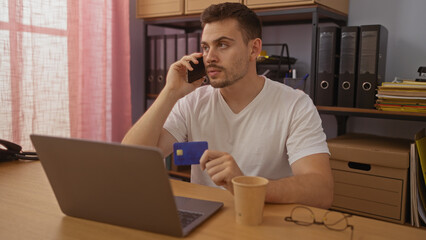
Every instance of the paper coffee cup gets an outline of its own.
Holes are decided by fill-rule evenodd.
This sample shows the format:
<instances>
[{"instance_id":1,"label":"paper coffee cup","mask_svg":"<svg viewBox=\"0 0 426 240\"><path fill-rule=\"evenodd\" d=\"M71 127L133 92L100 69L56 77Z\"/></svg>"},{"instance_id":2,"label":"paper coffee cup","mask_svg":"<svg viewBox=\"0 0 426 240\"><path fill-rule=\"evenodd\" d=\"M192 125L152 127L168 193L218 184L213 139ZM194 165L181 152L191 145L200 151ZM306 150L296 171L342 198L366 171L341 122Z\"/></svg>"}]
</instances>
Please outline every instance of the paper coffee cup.
<instances>
[{"instance_id":1,"label":"paper coffee cup","mask_svg":"<svg viewBox=\"0 0 426 240\"><path fill-rule=\"evenodd\" d=\"M262 223L263 215L263 211L266 193L266 187L269 181L266 178L253 176L239 176L232 179L234 194L235 212L236 218L236 222L240 224L253 226L258 225Z\"/></svg>"}]
</instances>

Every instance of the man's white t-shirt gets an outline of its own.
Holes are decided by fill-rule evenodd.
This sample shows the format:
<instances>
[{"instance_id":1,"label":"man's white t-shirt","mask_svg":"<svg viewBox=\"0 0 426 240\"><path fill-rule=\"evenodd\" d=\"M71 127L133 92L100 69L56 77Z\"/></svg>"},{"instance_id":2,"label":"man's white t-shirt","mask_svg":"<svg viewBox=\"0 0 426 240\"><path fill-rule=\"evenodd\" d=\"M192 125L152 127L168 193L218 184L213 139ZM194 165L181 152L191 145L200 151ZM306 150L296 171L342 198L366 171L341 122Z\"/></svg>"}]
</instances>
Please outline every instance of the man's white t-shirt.
<instances>
[{"instance_id":1,"label":"man's white t-shirt","mask_svg":"<svg viewBox=\"0 0 426 240\"><path fill-rule=\"evenodd\" d=\"M252 176L261 176L272 180L292 176L291 164L303 157L317 153L329 153L319 115L309 96L299 90L295 90L285 85L266 78L263 88L253 101L237 114L233 113L218 90L210 86L202 86L178 101L167 118L164 128L174 136L178 142L193 141L207 141L209 149L230 153L244 174ZM192 165L191 172L191 182L211 186L216 186L205 171L200 170L200 165Z\"/></svg>"}]
</instances>

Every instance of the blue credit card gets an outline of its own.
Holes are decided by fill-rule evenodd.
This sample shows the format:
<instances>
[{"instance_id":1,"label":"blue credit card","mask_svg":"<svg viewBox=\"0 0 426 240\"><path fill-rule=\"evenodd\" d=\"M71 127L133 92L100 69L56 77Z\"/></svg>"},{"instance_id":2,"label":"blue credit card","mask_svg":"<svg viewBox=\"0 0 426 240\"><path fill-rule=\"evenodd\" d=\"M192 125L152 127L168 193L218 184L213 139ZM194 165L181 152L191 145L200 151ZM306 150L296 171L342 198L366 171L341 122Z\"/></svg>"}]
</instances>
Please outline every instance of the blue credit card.
<instances>
[{"instance_id":1,"label":"blue credit card","mask_svg":"<svg viewBox=\"0 0 426 240\"><path fill-rule=\"evenodd\" d=\"M200 163L200 159L204 152L204 151L208 149L208 143L205 141L200 141L198 142L188 142L174 143L173 148L173 153L175 165L187 165L198 164Z\"/></svg>"}]
</instances>

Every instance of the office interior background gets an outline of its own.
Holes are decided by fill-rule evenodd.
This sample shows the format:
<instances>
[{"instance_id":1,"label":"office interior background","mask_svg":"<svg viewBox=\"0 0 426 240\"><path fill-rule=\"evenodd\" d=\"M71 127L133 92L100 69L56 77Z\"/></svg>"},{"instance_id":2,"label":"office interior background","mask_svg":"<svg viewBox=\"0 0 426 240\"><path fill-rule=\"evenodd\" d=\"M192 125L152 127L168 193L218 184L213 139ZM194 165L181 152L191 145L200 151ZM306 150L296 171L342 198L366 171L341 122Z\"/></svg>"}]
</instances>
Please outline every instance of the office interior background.
<instances>
[{"instance_id":1,"label":"office interior background","mask_svg":"<svg viewBox=\"0 0 426 240\"><path fill-rule=\"evenodd\" d=\"M380 24L389 29L385 81L392 81L394 77L409 78L416 78L418 66L426 66L426 46L424 42L426 34L424 29L426 0L408 0L404 1L394 0L350 0L349 4L348 25ZM114 96L113 108L122 112L126 109L126 115L115 114L105 115L95 107L86 109L92 118L80 114L78 121L82 122L80 128L90 129L89 135L81 135L85 138L118 142L124 133L143 113L146 109L145 69L145 30L150 35L160 34L173 30L151 27L145 29L142 19L136 18L136 0L119 2L108 0L108 4L126 3L129 11L125 13L129 20L129 27L125 29L114 28L126 37L106 43L120 47L130 40L130 63L129 71L122 71L119 79L115 76L117 89L129 87L131 92L131 109L127 99ZM43 98L40 96L25 96L12 106L29 105L31 113L23 117L21 112L10 114L10 97L7 89L12 85L17 85L16 81L7 79L17 73L7 71L14 63L14 59L8 59L8 49L15 47L9 44L9 30L13 28L8 17L12 5L29 4L30 8L23 8L23 15L28 9L40 7L38 1L25 1L19 2L0 0L0 64L1 92L0 98L1 102L0 137L23 145L24 149L31 147L28 135L35 130L34 125L44 121L45 125L42 133L54 133L60 128L69 128L71 120L66 119L67 110L62 114L48 116L44 111L50 111L48 104L44 104L45 108L30 106L33 97ZM67 74L71 72L66 67L67 42L74 43L60 36L67 34L64 27L74 19L66 19L66 11L53 14L50 28L24 27L24 33L28 28L36 34L22 34L29 39L29 48L41 44L40 37L45 35L36 33L45 31L56 36L54 44L39 47L46 54L65 54L52 57L53 65L47 65L37 59L38 52L33 52L26 61L31 61L25 70L33 79L46 78L43 71L51 71L53 83L63 89L68 85L59 83L59 80L67 82ZM263 36L263 43L288 43L290 54L298 59L295 66L299 77L309 73L311 49L311 24L299 24L295 25L273 26L264 27ZM347 127L347 132L369 133L384 136L413 139L414 134L426 124L424 122L400 120L349 117ZM323 126L328 138L334 138L337 134L336 118L332 115L322 114ZM50 85L42 86L35 80L23 79L22 85L27 88L34 87L33 95L39 95L38 89L48 89ZM83 102L99 101L101 105L112 103L101 99L96 94L85 98ZM119 64L127 63L125 55L122 61L115 57L102 67L111 66L115 67ZM97 21L102 25L101 14L94 16L87 12L85 17ZM67 95L58 94L57 103L64 99L63 105L68 105ZM106 48L105 53L98 51L84 51L88 54L109 54L110 48ZM60 5L65 1L57 1L52 6L63 9ZM48 4L44 2L42 11L49 13ZM114 134L110 131L115 125L119 126ZM17 116L22 119L21 123L17 124L15 118ZM23 19L31 25L39 23ZM54 126L45 123L49 121L55 121ZM19 134L15 134L14 130L10 131L11 127L18 130ZM92 88L82 89L91 93ZM104 56L93 56L101 60ZM99 45L92 41L92 47ZM82 58L83 66L87 58ZM97 86L90 86L95 90ZM104 96L108 92L99 94ZM23 69L18 66L18 71ZM105 19L111 21L110 17Z\"/></svg>"},{"instance_id":2,"label":"office interior background","mask_svg":"<svg viewBox=\"0 0 426 240\"><path fill-rule=\"evenodd\" d=\"M426 16L423 11L426 7L426 1L420 0L410 0L406 1L390 0L351 0L349 3L348 26L354 25L383 24L388 30L388 43L385 81L392 81L395 77L399 77L409 79L413 79L418 76L418 66L426 66L426 44L423 42L426 37L426 33L423 22L426 22ZM425 122L382 119L371 119L354 117L348 119L347 132L367 133L390 137L397 137L413 139L416 132L420 129L426 126ZM322 115L323 124L327 137L333 137L337 135L335 121L334 116L326 116Z\"/></svg>"},{"instance_id":3,"label":"office interior background","mask_svg":"<svg viewBox=\"0 0 426 240\"><path fill-rule=\"evenodd\" d=\"M136 19L136 0L129 0L124 7L129 24L124 28L117 27L111 32L106 31L101 34L107 35L117 33L122 38L98 43L94 37L91 47L96 48L99 44L101 51L90 51L91 49L79 49L95 55L93 59L102 60L113 51L111 46L128 48L123 50L127 55L117 58L109 56L105 64L101 62L102 74L116 76L112 80L106 76L107 80L115 83L99 91L100 95L92 94L76 104L72 103L68 95L75 94L66 88L66 95L57 92L59 104L65 105L62 113L66 115L68 111L68 105L77 105L87 109L78 114L78 121L83 119L78 127L89 129L86 135L77 135L86 138L105 141L120 141L125 131L146 111L146 58L145 35L150 35L179 33L175 30L153 27L144 28L143 19ZM385 82L390 82L396 77L411 79L418 75L417 70L419 66L426 66L426 31L424 30L426 1L422 0L349 0L348 26L380 24L386 27L389 33L388 40ZM2 78L8 74L6 62L15 63L4 54L10 47L4 39L9 39L7 28L17 30L9 26L7 16L2 10L2 4L12 3L14 1L0 0L0 139L5 138L4 131L12 127L22 128L21 140L26 140L24 149L30 146L28 136L35 128L33 119L38 117L40 122L45 120L43 133L54 134L59 130L72 132L71 123L64 121L72 117L51 114L44 119L45 114L52 110L48 102L44 104L45 108L31 107L32 99L42 96L26 96L21 104L30 106L32 112L22 119L25 125L17 125L11 117L5 115L8 96L4 95L6 85ZM275 26L264 27L263 43L288 43L291 55L299 59L295 65L299 77L310 72L311 52L311 24L299 24L295 25ZM346 132L368 133L383 136L413 139L415 133L426 126L426 122L375 118L349 117ZM36 50L32 55L37 55L37 50L49 50L60 55L53 56L53 63L66 68L56 68L37 61L37 58L30 59L30 76L40 75L44 69L55 74L54 86L62 91L73 81L68 78L71 67L65 62L70 50L65 46L75 43L62 36L67 34L63 28L76 18L67 20L62 18L62 25L52 35L62 35L58 44L62 47L56 53L54 44ZM321 114L323 125L328 139L337 136L337 122L333 115ZM34 94L39 89L52 91L49 84L41 86L34 78L23 82L26 87L35 89ZM101 25L103 20L107 30L114 24L114 13L103 19L98 16L94 17ZM128 89L124 98L111 93L118 89ZM113 0L90 0L93 2L119 4L124 2ZM85 92L98 91L98 85L92 83L87 89L83 86ZM93 105L87 104L93 101L99 102L105 108L107 113ZM37 40L42 34L36 33L29 43L37 46ZM29 34L24 31L24 36L29 37L33 32L49 30L35 27ZM85 79L90 82L96 82L96 72L91 72L92 74ZM93 60L88 58L77 62L83 66ZM22 2L37 5L35 0L23 0ZM116 72L110 70L117 65L123 66ZM90 10L84 17L91 19ZM49 121L55 122L56 125L49 126ZM3 120L11 118L10 124ZM64 0L69 4L74 1ZM104 97L111 94L112 98ZM12 75L17 72L10 71ZM78 108L71 111L82 110ZM108 6L104 12L108 12ZM76 136L68 133L71 137Z\"/></svg>"},{"instance_id":4,"label":"office interior background","mask_svg":"<svg viewBox=\"0 0 426 240\"><path fill-rule=\"evenodd\" d=\"M374 24L384 25L388 31L388 40L385 81L391 81L396 77L414 79L417 75L418 66L426 66L426 45L424 41L426 34L425 28L426 16L423 11L426 7L426 0L408 0L404 1L394 0L349 0L348 26L354 26ZM263 27L263 43L288 43L290 55L296 57L297 61L294 66L297 70L297 76L303 76L310 71L311 37L311 24L301 24L297 25L273 26ZM349 117L346 132L368 133L382 136L412 139L418 130L426 126L425 122L388 119L380 119L357 117ZM140 19L130 19L132 56L131 65L133 121L137 120L144 110L145 93L144 84L140 79L144 79L140 72L143 67L144 48L140 43L144 41L142 24ZM337 136L337 121L333 115L321 115L323 126L328 139ZM172 34L179 33L172 29L148 27L148 35L154 35L168 33ZM130 7L131 11L130 16L135 16L135 9ZM131 6L137 1L132 0Z\"/></svg>"}]
</instances>

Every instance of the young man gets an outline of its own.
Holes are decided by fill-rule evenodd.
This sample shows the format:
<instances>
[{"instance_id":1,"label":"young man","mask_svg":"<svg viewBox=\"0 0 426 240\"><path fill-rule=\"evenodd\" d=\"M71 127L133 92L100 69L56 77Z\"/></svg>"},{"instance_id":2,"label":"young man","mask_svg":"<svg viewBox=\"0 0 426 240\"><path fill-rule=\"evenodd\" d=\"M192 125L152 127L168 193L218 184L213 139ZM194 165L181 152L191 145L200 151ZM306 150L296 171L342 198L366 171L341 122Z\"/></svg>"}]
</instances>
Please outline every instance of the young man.
<instances>
[{"instance_id":1,"label":"young man","mask_svg":"<svg viewBox=\"0 0 426 240\"><path fill-rule=\"evenodd\" d=\"M209 147L200 159L200 165L193 165L191 169L191 182L213 186L221 186L233 193L231 178L241 175L251 175L262 176L270 180L267 190L266 201L276 203L299 203L324 208L331 207L333 192L333 182L329 161L329 154L318 112L309 97L302 92L256 74L256 59L262 48L260 21L254 12L243 5L236 3L226 3L211 6L204 11L201 18L203 28L202 41L202 53L191 54L172 64L168 73L165 86L154 103L125 136L122 143L156 146L162 150L165 156L171 153L173 143L188 141L208 141ZM202 79L190 84L186 82L187 70L193 70L189 62L198 63L196 58L203 56L207 74L210 80L210 86L201 86Z\"/></svg>"}]
</instances>

